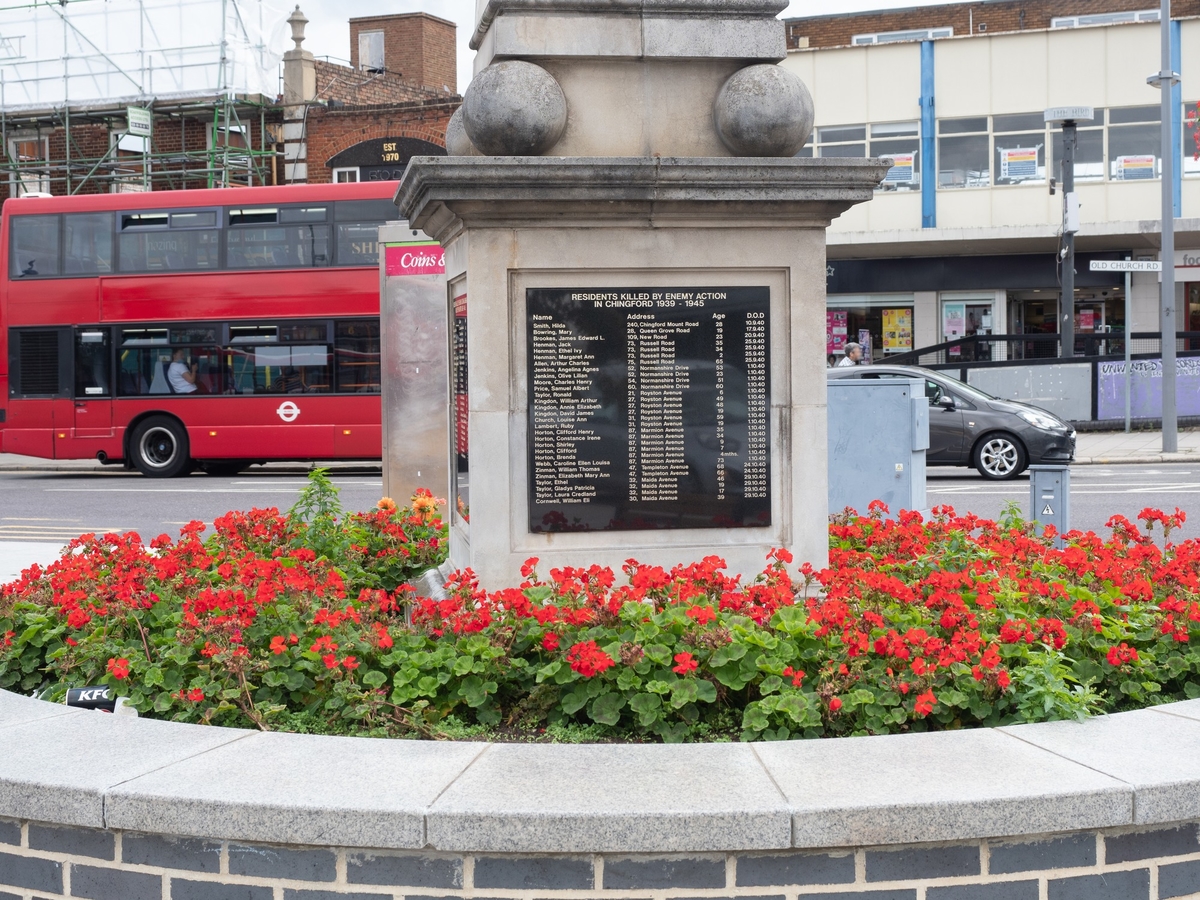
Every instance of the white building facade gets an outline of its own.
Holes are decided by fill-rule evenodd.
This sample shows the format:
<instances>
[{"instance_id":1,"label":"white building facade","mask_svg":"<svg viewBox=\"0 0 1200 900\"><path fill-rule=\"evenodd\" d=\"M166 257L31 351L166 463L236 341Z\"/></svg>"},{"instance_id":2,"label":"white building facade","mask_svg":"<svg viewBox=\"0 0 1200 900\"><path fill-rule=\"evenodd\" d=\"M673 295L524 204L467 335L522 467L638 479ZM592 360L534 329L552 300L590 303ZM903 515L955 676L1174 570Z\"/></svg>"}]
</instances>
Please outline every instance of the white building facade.
<instances>
[{"instance_id":1,"label":"white building facade","mask_svg":"<svg viewBox=\"0 0 1200 900\"><path fill-rule=\"evenodd\" d=\"M895 40L884 34L858 46L792 50L783 65L807 83L815 101L815 130L805 156L892 156L896 163L873 201L854 208L833 223L828 245L828 353L836 353L841 341L869 334L875 360L963 335L1052 333L1058 330L1060 276L1057 264L1063 213L1061 190L1051 195L1049 179L1060 178L1061 132L1044 123L1044 109L1057 106L1093 106L1096 118L1079 123L1075 174L1082 226L1076 238L1075 326L1079 337L1115 331L1159 331L1157 275L1133 276L1131 324L1125 321L1124 276L1088 271L1091 258L1158 259L1160 241L1162 142L1159 92L1145 80L1160 69L1160 24L1136 20L1132 23L1084 25L1056 21L1061 27L1008 33ZM1200 332L1200 164L1189 118L1200 95L1200 17L1170 23L1175 69L1183 76L1175 91L1175 198L1179 329Z\"/></svg>"}]
</instances>

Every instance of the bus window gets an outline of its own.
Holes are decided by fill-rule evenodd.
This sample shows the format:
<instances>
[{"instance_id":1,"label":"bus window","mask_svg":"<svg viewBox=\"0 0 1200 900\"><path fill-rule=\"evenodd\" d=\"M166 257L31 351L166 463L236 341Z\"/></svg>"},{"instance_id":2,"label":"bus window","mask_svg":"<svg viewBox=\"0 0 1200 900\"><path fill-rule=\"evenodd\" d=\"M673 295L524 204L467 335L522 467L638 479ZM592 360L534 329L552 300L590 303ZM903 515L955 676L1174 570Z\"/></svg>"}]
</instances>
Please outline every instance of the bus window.
<instances>
[{"instance_id":1,"label":"bus window","mask_svg":"<svg viewBox=\"0 0 1200 900\"><path fill-rule=\"evenodd\" d=\"M64 235L63 274L106 274L112 272L113 217L111 213L69 213L64 216Z\"/></svg>"},{"instance_id":2,"label":"bus window","mask_svg":"<svg viewBox=\"0 0 1200 900\"><path fill-rule=\"evenodd\" d=\"M11 233L10 278L21 278L59 275L59 217L55 215L12 216L10 223Z\"/></svg>"},{"instance_id":3,"label":"bus window","mask_svg":"<svg viewBox=\"0 0 1200 900\"><path fill-rule=\"evenodd\" d=\"M203 328L193 328L173 329L169 341L167 328L144 328L122 329L118 360L120 393L124 396L188 393L217 394L229 390L222 353L213 343L198 341L181 342L174 339L194 335L199 338L216 332L215 327ZM171 365L181 361L191 372L194 363L195 391L184 390L171 376Z\"/></svg>"},{"instance_id":4,"label":"bus window","mask_svg":"<svg viewBox=\"0 0 1200 900\"><path fill-rule=\"evenodd\" d=\"M330 262L330 230L327 224L301 224L264 227L232 227L226 231L228 267L232 269L247 268L307 268L328 266Z\"/></svg>"},{"instance_id":5,"label":"bus window","mask_svg":"<svg viewBox=\"0 0 1200 900\"><path fill-rule=\"evenodd\" d=\"M199 227L206 223L216 224L216 216L206 211L176 213L121 213L121 232L118 239L119 269L123 272L146 272L212 270L219 267L219 230L214 227Z\"/></svg>"},{"instance_id":6,"label":"bus window","mask_svg":"<svg viewBox=\"0 0 1200 900\"><path fill-rule=\"evenodd\" d=\"M335 349L338 391L342 393L380 393L380 326L378 320L337 321L335 331Z\"/></svg>"},{"instance_id":7,"label":"bus window","mask_svg":"<svg viewBox=\"0 0 1200 900\"><path fill-rule=\"evenodd\" d=\"M111 380L110 336L107 328L87 328L75 330L75 396L79 398L107 397L111 396L110 384Z\"/></svg>"},{"instance_id":8,"label":"bus window","mask_svg":"<svg viewBox=\"0 0 1200 900\"><path fill-rule=\"evenodd\" d=\"M334 203L334 216L336 224L337 266L378 265L378 227L381 223L398 218L398 211L390 200L359 200L355 201L338 201Z\"/></svg>"},{"instance_id":9,"label":"bus window","mask_svg":"<svg viewBox=\"0 0 1200 900\"><path fill-rule=\"evenodd\" d=\"M224 349L226 371L231 392L240 394L303 393L326 393L330 391L329 347L326 343L282 345L278 343L251 344L238 342Z\"/></svg>"}]
</instances>

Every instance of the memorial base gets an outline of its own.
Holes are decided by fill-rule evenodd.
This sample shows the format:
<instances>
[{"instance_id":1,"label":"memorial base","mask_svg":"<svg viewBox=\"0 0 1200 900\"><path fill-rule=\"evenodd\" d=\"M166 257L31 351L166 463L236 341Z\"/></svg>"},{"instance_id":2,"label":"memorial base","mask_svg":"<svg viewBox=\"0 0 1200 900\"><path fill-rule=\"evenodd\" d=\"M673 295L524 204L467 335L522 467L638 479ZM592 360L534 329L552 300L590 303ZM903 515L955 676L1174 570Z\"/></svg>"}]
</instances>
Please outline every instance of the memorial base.
<instances>
[{"instance_id":1,"label":"memorial base","mask_svg":"<svg viewBox=\"0 0 1200 900\"><path fill-rule=\"evenodd\" d=\"M840 211L869 198L887 166L873 160L454 157L414 159L396 198L403 215L446 246L447 318L466 312L452 365L466 370L466 396L453 401L451 433L467 435L466 454L455 453L451 563L474 569L486 588L518 584L525 560L538 556L542 568L599 564L618 570L628 558L667 567L717 554L734 573L761 572L769 549L785 546L799 558L822 566L827 556L825 324L825 228Z\"/></svg>"}]
</instances>

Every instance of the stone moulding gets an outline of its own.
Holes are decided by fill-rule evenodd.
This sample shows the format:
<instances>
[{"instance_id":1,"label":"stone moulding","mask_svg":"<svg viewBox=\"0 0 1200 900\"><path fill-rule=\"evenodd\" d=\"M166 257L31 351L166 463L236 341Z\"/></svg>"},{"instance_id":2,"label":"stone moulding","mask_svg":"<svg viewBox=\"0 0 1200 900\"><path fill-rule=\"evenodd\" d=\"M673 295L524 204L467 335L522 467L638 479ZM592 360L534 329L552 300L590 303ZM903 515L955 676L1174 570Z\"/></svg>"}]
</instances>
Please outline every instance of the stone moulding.
<instances>
[{"instance_id":1,"label":"stone moulding","mask_svg":"<svg viewBox=\"0 0 1200 900\"><path fill-rule=\"evenodd\" d=\"M1154 826L1200 819L1200 700L1086 720L941 733L756 744L647 745L542 745L395 741L253 732L137 719L73 710L0 691L0 818L212 840L467 853L696 853L848 848L972 840L1011 840L1025 836Z\"/></svg>"},{"instance_id":2,"label":"stone moulding","mask_svg":"<svg viewBox=\"0 0 1200 900\"><path fill-rule=\"evenodd\" d=\"M478 50L485 36L497 16L505 14L541 15L562 13L599 15L616 14L655 16L712 17L716 16L755 17L773 18L787 7L787 0L604 0L598 3L594 0L488 0L481 14L469 45L471 49Z\"/></svg>"},{"instance_id":3,"label":"stone moulding","mask_svg":"<svg viewBox=\"0 0 1200 900\"><path fill-rule=\"evenodd\" d=\"M469 218L473 228L488 224L540 219L550 228L572 223L585 227L633 221L710 218L716 221L736 217L743 224L748 217L790 226L826 227L832 219L854 204L868 201L890 166L879 159L578 157L417 157L411 160L394 199L403 218L444 243L461 227L463 218Z\"/></svg>"}]
</instances>

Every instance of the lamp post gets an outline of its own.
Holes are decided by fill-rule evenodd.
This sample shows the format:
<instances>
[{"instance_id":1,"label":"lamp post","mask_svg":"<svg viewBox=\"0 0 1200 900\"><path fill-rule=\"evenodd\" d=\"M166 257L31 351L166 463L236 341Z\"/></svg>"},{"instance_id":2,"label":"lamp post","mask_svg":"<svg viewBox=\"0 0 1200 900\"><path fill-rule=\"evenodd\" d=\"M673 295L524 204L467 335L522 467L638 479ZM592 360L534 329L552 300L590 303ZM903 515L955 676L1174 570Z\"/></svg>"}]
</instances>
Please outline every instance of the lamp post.
<instances>
[{"instance_id":1,"label":"lamp post","mask_svg":"<svg viewBox=\"0 0 1200 900\"><path fill-rule=\"evenodd\" d=\"M1093 107L1071 106L1045 109L1044 119L1048 124L1062 126L1063 150L1061 161L1061 179L1063 198L1062 241L1057 260L1061 267L1061 291L1059 311L1060 357L1073 357L1075 348L1074 313L1074 294L1075 234L1079 229L1079 206L1074 187L1074 159L1076 144L1076 123L1080 120L1091 121L1094 117Z\"/></svg>"},{"instance_id":2,"label":"lamp post","mask_svg":"<svg viewBox=\"0 0 1200 900\"><path fill-rule=\"evenodd\" d=\"M1164 453L1177 451L1176 362L1176 314L1174 263L1174 136L1171 86L1180 80L1179 74L1172 71L1170 45L1170 0L1161 0L1160 16L1161 38L1161 70L1146 80L1161 91L1161 184L1162 188L1160 314L1162 371L1162 449Z\"/></svg>"}]
</instances>

